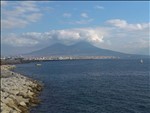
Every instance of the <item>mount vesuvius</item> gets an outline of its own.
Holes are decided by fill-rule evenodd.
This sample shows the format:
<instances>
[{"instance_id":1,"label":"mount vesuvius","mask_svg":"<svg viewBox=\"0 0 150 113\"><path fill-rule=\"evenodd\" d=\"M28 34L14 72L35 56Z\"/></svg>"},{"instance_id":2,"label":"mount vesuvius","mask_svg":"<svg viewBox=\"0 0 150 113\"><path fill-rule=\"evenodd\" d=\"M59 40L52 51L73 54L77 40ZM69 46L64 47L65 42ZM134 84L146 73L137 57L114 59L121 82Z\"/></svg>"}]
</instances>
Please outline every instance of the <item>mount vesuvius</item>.
<instances>
[{"instance_id":1,"label":"mount vesuvius","mask_svg":"<svg viewBox=\"0 0 150 113\"><path fill-rule=\"evenodd\" d=\"M71 45L67 46L69 45L60 44L62 43L57 43L53 45L47 47L36 51L34 51L25 55L30 56L113 56L123 58L130 58L132 57L137 58L141 57L142 58L147 56L143 55L136 55L123 53L110 50L106 49L102 49L94 46L87 42L81 42Z\"/></svg>"}]
</instances>

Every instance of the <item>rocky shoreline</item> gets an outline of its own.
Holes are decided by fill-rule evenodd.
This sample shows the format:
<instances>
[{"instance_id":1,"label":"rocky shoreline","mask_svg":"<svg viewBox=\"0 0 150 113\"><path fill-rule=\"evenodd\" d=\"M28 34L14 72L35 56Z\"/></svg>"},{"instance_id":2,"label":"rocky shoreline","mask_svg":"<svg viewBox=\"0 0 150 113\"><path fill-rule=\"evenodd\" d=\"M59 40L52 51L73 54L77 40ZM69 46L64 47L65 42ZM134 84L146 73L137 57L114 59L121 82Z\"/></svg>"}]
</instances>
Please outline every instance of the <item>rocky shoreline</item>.
<instances>
[{"instance_id":1,"label":"rocky shoreline","mask_svg":"<svg viewBox=\"0 0 150 113\"><path fill-rule=\"evenodd\" d=\"M29 109L30 107L35 105L39 103L38 95L42 89L42 84L36 81L17 73L11 71L10 69L12 69L16 67L13 65L2 65L1 68L1 103L1 113L29 113Z\"/></svg>"}]
</instances>

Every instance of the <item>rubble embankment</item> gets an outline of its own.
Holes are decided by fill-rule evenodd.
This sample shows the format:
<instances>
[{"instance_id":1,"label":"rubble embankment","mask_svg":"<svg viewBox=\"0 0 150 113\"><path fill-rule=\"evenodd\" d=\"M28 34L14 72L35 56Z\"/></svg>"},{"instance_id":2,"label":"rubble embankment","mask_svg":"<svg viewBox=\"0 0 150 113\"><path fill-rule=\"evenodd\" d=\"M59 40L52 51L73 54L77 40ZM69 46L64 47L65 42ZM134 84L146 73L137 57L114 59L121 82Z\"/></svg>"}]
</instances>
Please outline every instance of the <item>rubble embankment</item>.
<instances>
[{"instance_id":1,"label":"rubble embankment","mask_svg":"<svg viewBox=\"0 0 150 113\"><path fill-rule=\"evenodd\" d=\"M39 103L38 95L42 89L42 84L36 81L17 73L11 71L11 69L15 68L15 66L13 65L2 65L1 68L1 103L1 113L29 113L29 109L30 107L35 105Z\"/></svg>"}]
</instances>

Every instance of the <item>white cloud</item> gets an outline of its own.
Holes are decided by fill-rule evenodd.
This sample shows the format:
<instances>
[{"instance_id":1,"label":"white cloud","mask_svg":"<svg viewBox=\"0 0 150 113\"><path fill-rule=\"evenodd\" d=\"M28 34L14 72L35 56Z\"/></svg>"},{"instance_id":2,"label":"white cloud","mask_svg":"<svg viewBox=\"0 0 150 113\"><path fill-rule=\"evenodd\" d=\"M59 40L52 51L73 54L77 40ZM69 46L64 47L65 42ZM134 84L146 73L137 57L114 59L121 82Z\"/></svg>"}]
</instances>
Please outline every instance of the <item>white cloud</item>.
<instances>
[{"instance_id":1,"label":"white cloud","mask_svg":"<svg viewBox=\"0 0 150 113\"><path fill-rule=\"evenodd\" d=\"M106 22L117 27L123 28L127 26L127 22L125 20L115 19L111 19L113 20L109 20Z\"/></svg>"},{"instance_id":2,"label":"white cloud","mask_svg":"<svg viewBox=\"0 0 150 113\"><path fill-rule=\"evenodd\" d=\"M98 32L96 29L84 28L76 28L78 29L73 29L69 30L71 29L67 30L69 29L65 30L59 30L50 32L51 36L55 38L57 38L57 40L65 41L68 40L68 43L76 41L81 41L81 40L90 42L91 43L98 42L102 42L103 40L103 38L102 33Z\"/></svg>"},{"instance_id":3,"label":"white cloud","mask_svg":"<svg viewBox=\"0 0 150 113\"><path fill-rule=\"evenodd\" d=\"M15 34L12 33L6 36L2 37L2 43L16 47L20 47L24 46L28 47L38 44L38 41L34 40L30 38L23 37L15 35Z\"/></svg>"},{"instance_id":4,"label":"white cloud","mask_svg":"<svg viewBox=\"0 0 150 113\"><path fill-rule=\"evenodd\" d=\"M1 16L2 24L2 29L7 29L18 28L22 28L31 23L31 22L35 22L39 20L41 18L42 14L40 11L40 10L37 5L36 2L32 1L23 1L25 2L17 1L7 1L7 6L6 4L3 8L2 6L2 12L1 10L2 14Z\"/></svg>"},{"instance_id":5,"label":"white cloud","mask_svg":"<svg viewBox=\"0 0 150 113\"><path fill-rule=\"evenodd\" d=\"M147 50L150 49L149 45L150 43L149 30L150 24L148 23L134 23L136 24L129 23L125 20L117 19L114 19L106 21L107 24L112 26L107 26L107 28L110 28L108 32L107 30L107 38L106 35L104 39L104 43L102 43L100 47L101 47L118 51L128 53L137 53L138 50L142 50L142 48L147 48Z\"/></svg>"},{"instance_id":6,"label":"white cloud","mask_svg":"<svg viewBox=\"0 0 150 113\"><path fill-rule=\"evenodd\" d=\"M150 25L150 23L143 23L131 24L127 23L127 21L126 20L116 19L111 19L113 20L108 20L107 23L119 28L127 30L142 30L149 27Z\"/></svg>"},{"instance_id":7,"label":"white cloud","mask_svg":"<svg viewBox=\"0 0 150 113\"><path fill-rule=\"evenodd\" d=\"M10 29L11 28L15 28L13 27L17 28L21 28L25 27L28 23L28 22L22 19L10 18L9 19L3 20L1 20L1 22L2 26L1 24L2 28Z\"/></svg>"},{"instance_id":8,"label":"white cloud","mask_svg":"<svg viewBox=\"0 0 150 113\"><path fill-rule=\"evenodd\" d=\"M107 23L113 26L108 26L93 28L77 28L67 29L57 30L53 30L46 32L40 32L42 33L36 32L29 32L16 35L14 34L9 34L6 36L2 36L2 43L5 44L13 46L17 46L21 47L21 46L25 48L29 46L32 47L45 47L57 42L67 44L72 44L81 41L85 41L95 45L99 47L118 51L129 53L137 53L137 49L138 50L145 48L148 50L150 41L149 36L149 23L145 23L129 24L127 21L119 19L114 19L112 20L108 20ZM81 23L79 22L73 23L76 24L81 24L85 23L81 21Z\"/></svg>"},{"instance_id":9,"label":"white cloud","mask_svg":"<svg viewBox=\"0 0 150 113\"><path fill-rule=\"evenodd\" d=\"M81 17L86 18L88 18L88 14L86 13L81 13Z\"/></svg>"},{"instance_id":10,"label":"white cloud","mask_svg":"<svg viewBox=\"0 0 150 113\"><path fill-rule=\"evenodd\" d=\"M93 8L97 9L104 9L104 7L99 5L98 5Z\"/></svg>"},{"instance_id":11,"label":"white cloud","mask_svg":"<svg viewBox=\"0 0 150 113\"><path fill-rule=\"evenodd\" d=\"M73 15L70 13L65 13L64 12L63 17L69 18Z\"/></svg>"},{"instance_id":12,"label":"white cloud","mask_svg":"<svg viewBox=\"0 0 150 113\"><path fill-rule=\"evenodd\" d=\"M72 29L56 30L52 30L48 32L41 33L35 32L31 32L20 34L21 35L10 34L6 36L3 36L2 41L4 44L8 44L14 46L34 46L40 44L60 42L60 43L71 44L80 41L86 41L92 43L99 43L103 42L103 35L105 35L105 32L99 28L91 29L93 28L75 28L77 29Z\"/></svg>"}]
</instances>

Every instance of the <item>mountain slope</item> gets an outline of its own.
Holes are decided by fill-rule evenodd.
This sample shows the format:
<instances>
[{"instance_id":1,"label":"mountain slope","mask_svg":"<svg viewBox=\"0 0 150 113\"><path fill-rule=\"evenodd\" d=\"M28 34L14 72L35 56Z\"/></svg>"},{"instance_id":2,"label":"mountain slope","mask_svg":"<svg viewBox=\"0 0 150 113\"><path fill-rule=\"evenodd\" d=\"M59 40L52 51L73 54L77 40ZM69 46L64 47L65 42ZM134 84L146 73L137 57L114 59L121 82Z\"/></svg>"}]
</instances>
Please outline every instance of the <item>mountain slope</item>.
<instances>
[{"instance_id":1,"label":"mountain slope","mask_svg":"<svg viewBox=\"0 0 150 113\"><path fill-rule=\"evenodd\" d=\"M80 42L78 43L77 43L73 45L68 46L58 43L47 47L40 50L35 51L28 54L26 55L33 56L113 56L125 58L130 56L135 57L133 56L138 56L136 55L126 54L124 53L113 51L105 49L102 49L94 46L86 42Z\"/></svg>"}]
</instances>

